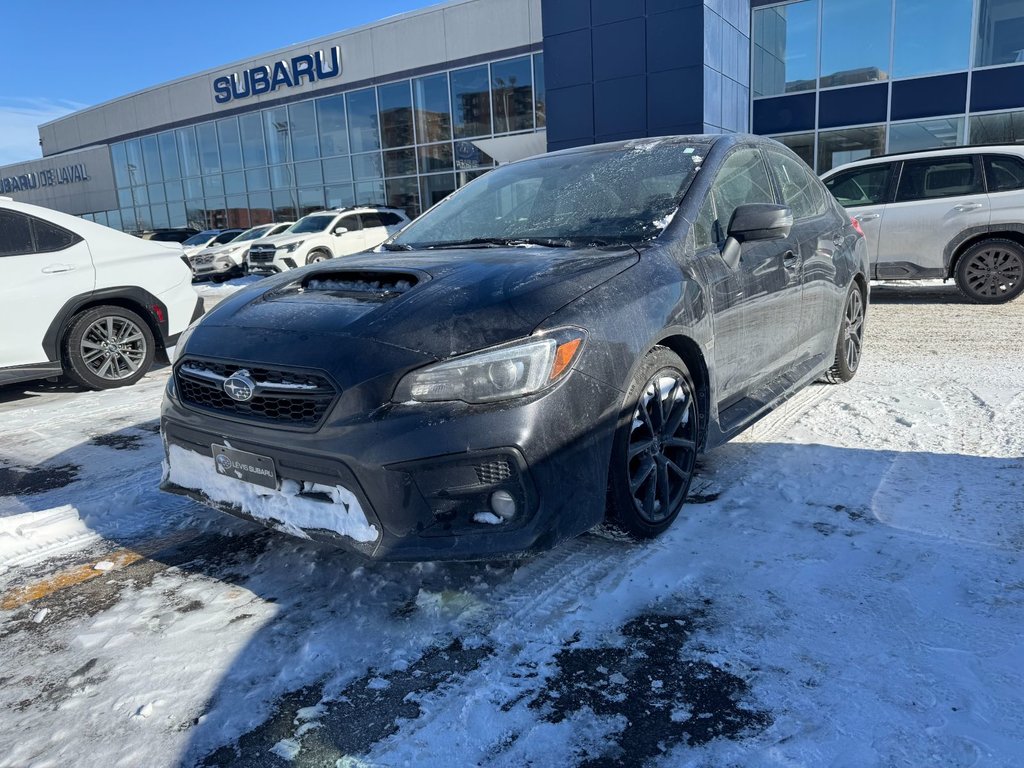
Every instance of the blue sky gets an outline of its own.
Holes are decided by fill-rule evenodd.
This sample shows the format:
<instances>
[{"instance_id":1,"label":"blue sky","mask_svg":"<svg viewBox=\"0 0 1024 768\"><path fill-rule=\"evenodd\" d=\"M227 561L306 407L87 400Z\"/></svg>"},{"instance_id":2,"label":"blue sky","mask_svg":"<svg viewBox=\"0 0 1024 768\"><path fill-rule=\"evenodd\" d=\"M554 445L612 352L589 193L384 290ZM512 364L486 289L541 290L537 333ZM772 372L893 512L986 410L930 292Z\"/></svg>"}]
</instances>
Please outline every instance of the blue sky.
<instances>
[{"instance_id":1,"label":"blue sky","mask_svg":"<svg viewBox=\"0 0 1024 768\"><path fill-rule=\"evenodd\" d=\"M32 0L3 0L3 65L0 69L0 165L39 156L37 125L70 112L144 88L275 49L434 4L436 0L372 0L365 2L291 3L267 0L228 2L221 0L62 0L48 4Z\"/></svg>"}]
</instances>

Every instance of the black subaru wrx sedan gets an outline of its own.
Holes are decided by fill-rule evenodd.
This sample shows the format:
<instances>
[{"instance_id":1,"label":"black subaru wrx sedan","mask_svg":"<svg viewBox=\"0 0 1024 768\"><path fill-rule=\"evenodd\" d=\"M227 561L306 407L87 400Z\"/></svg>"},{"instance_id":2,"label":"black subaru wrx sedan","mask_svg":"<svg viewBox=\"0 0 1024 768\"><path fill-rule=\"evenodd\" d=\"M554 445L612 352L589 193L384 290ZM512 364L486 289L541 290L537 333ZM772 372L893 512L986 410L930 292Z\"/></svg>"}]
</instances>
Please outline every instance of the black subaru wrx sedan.
<instances>
[{"instance_id":1,"label":"black subaru wrx sedan","mask_svg":"<svg viewBox=\"0 0 1024 768\"><path fill-rule=\"evenodd\" d=\"M231 295L181 338L163 406L162 428L167 458L162 488L291 534L331 542L377 559L474 559L543 550L606 521L634 537L656 536L674 521L685 501L698 454L728 440L814 380L847 381L859 365L868 295L866 250L860 230L800 159L777 142L751 136L685 136L601 145L558 152L500 167L452 194L387 242L381 250L287 272Z\"/></svg>"}]
</instances>

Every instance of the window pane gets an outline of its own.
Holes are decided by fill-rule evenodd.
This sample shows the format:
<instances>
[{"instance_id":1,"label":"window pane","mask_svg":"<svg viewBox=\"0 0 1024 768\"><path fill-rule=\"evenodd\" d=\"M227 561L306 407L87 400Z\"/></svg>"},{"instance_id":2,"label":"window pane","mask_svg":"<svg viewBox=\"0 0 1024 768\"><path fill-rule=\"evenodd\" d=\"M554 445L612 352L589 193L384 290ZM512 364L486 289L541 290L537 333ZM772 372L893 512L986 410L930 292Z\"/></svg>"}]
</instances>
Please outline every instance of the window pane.
<instances>
[{"instance_id":1,"label":"window pane","mask_svg":"<svg viewBox=\"0 0 1024 768\"><path fill-rule=\"evenodd\" d=\"M134 200L131 189L118 190L118 205L122 208L131 208L134 204Z\"/></svg>"},{"instance_id":2,"label":"window pane","mask_svg":"<svg viewBox=\"0 0 1024 768\"><path fill-rule=\"evenodd\" d=\"M168 226L176 228L185 228L188 224L188 220L184 203L179 201L168 203ZM114 220L112 215L107 218L112 221ZM112 222L110 225L113 226Z\"/></svg>"},{"instance_id":3,"label":"window pane","mask_svg":"<svg viewBox=\"0 0 1024 768\"><path fill-rule=\"evenodd\" d=\"M716 223L717 229L716 240L720 242L725 240L729 225L736 209L742 205L761 203L771 204L775 202L768 174L759 151L751 149L740 149L726 158L712 187L717 217Z\"/></svg>"},{"instance_id":4,"label":"window pane","mask_svg":"<svg viewBox=\"0 0 1024 768\"><path fill-rule=\"evenodd\" d=\"M493 167L495 161L490 156L475 146L472 142L464 141L456 141L454 146L455 166L457 170L480 167Z\"/></svg>"},{"instance_id":5,"label":"window pane","mask_svg":"<svg viewBox=\"0 0 1024 768\"><path fill-rule=\"evenodd\" d=\"M1012 63L1024 61L1024 4L1017 0L980 0L980 9L976 55L976 66L986 66Z\"/></svg>"},{"instance_id":6,"label":"window pane","mask_svg":"<svg viewBox=\"0 0 1024 768\"><path fill-rule=\"evenodd\" d=\"M968 155L953 158L906 161L901 174L896 198L896 202L901 202L950 197L983 193L982 183L972 156Z\"/></svg>"},{"instance_id":7,"label":"window pane","mask_svg":"<svg viewBox=\"0 0 1024 768\"><path fill-rule=\"evenodd\" d=\"M452 143L443 143L418 148L419 161L419 165L421 172L425 173L437 171L450 171L453 167Z\"/></svg>"},{"instance_id":8,"label":"window pane","mask_svg":"<svg viewBox=\"0 0 1024 768\"><path fill-rule=\"evenodd\" d=\"M411 218L419 215L419 195L418 182L415 177L400 179L388 179L387 184L387 205L394 207L404 209Z\"/></svg>"},{"instance_id":9,"label":"window pane","mask_svg":"<svg viewBox=\"0 0 1024 768\"><path fill-rule=\"evenodd\" d=\"M826 198L818 180L803 163L778 152L768 152L768 158L780 187L783 203L791 208L796 219L809 218L823 214L826 209Z\"/></svg>"},{"instance_id":10,"label":"window pane","mask_svg":"<svg viewBox=\"0 0 1024 768\"><path fill-rule=\"evenodd\" d=\"M383 205L385 201L384 181L370 181L357 183L355 187L356 204L365 205Z\"/></svg>"},{"instance_id":11,"label":"window pane","mask_svg":"<svg viewBox=\"0 0 1024 768\"><path fill-rule=\"evenodd\" d=\"M207 198L205 202L206 206L206 216L207 228L215 228L220 229L227 227L226 204L224 198L217 198L211 199Z\"/></svg>"},{"instance_id":12,"label":"window pane","mask_svg":"<svg viewBox=\"0 0 1024 768\"><path fill-rule=\"evenodd\" d=\"M135 208L135 230L148 230L152 228L152 221L149 206L139 206Z\"/></svg>"},{"instance_id":13,"label":"window pane","mask_svg":"<svg viewBox=\"0 0 1024 768\"><path fill-rule=\"evenodd\" d=\"M128 162L124 143L118 143L111 146L111 153L114 173L117 187L120 188L127 187L131 185L128 169Z\"/></svg>"},{"instance_id":14,"label":"window pane","mask_svg":"<svg viewBox=\"0 0 1024 768\"><path fill-rule=\"evenodd\" d=\"M999 192L1024 189L1024 161L1020 157L1004 155L985 155L985 166L989 192Z\"/></svg>"},{"instance_id":15,"label":"window pane","mask_svg":"<svg viewBox=\"0 0 1024 768\"><path fill-rule=\"evenodd\" d=\"M168 202L177 201L182 201L184 198L182 187L182 183L179 181L166 182L164 186L165 194L165 198Z\"/></svg>"},{"instance_id":16,"label":"window pane","mask_svg":"<svg viewBox=\"0 0 1024 768\"><path fill-rule=\"evenodd\" d=\"M294 220L298 218L296 211L297 203L294 190L287 190L285 191L276 191L272 193L273 209L275 220L279 221Z\"/></svg>"},{"instance_id":17,"label":"window pane","mask_svg":"<svg viewBox=\"0 0 1024 768\"><path fill-rule=\"evenodd\" d=\"M274 166L270 168L271 189L283 189L295 186L293 170L291 165L281 165L279 166Z\"/></svg>"},{"instance_id":18,"label":"window pane","mask_svg":"<svg viewBox=\"0 0 1024 768\"><path fill-rule=\"evenodd\" d=\"M455 180L453 173L441 174L421 177L421 202L424 209L431 207L439 202L456 189Z\"/></svg>"},{"instance_id":19,"label":"window pane","mask_svg":"<svg viewBox=\"0 0 1024 768\"><path fill-rule=\"evenodd\" d=\"M144 163L146 171L146 180L150 182L159 182L163 180L158 141L155 136L146 136L141 139L141 145Z\"/></svg>"},{"instance_id":20,"label":"window pane","mask_svg":"<svg viewBox=\"0 0 1024 768\"><path fill-rule=\"evenodd\" d=\"M323 161L324 182L328 184L340 182L351 182L352 176L351 160L347 157L341 157L328 159Z\"/></svg>"},{"instance_id":21,"label":"window pane","mask_svg":"<svg viewBox=\"0 0 1024 768\"><path fill-rule=\"evenodd\" d=\"M272 208L271 196L269 192L262 192L260 193L250 193L249 200L250 218L252 225L256 225L270 223L275 220Z\"/></svg>"},{"instance_id":22,"label":"window pane","mask_svg":"<svg viewBox=\"0 0 1024 768\"><path fill-rule=\"evenodd\" d=\"M344 94L317 100L317 111L321 152L324 157L349 153Z\"/></svg>"},{"instance_id":23,"label":"window pane","mask_svg":"<svg viewBox=\"0 0 1024 768\"><path fill-rule=\"evenodd\" d=\"M383 174L381 163L381 156L379 152L373 152L368 154L352 156L353 175L356 180L360 180L381 178Z\"/></svg>"},{"instance_id":24,"label":"window pane","mask_svg":"<svg viewBox=\"0 0 1024 768\"><path fill-rule=\"evenodd\" d=\"M200 200L203 196L203 189L202 180L198 178L188 179L184 180L185 196L185 200Z\"/></svg>"},{"instance_id":25,"label":"window pane","mask_svg":"<svg viewBox=\"0 0 1024 768\"><path fill-rule=\"evenodd\" d=\"M324 192L321 187L310 189L302 189L298 190L298 199L299 215L304 216L310 213L324 209Z\"/></svg>"},{"instance_id":26,"label":"window pane","mask_svg":"<svg viewBox=\"0 0 1024 768\"><path fill-rule=\"evenodd\" d=\"M194 128L190 127L175 130L179 152L182 173L183 177L197 176L201 174L198 151Z\"/></svg>"},{"instance_id":27,"label":"window pane","mask_svg":"<svg viewBox=\"0 0 1024 768\"><path fill-rule=\"evenodd\" d=\"M205 205L202 199L196 200L187 200L185 204L188 226L198 230L202 230L207 229L205 209Z\"/></svg>"},{"instance_id":28,"label":"window pane","mask_svg":"<svg viewBox=\"0 0 1024 768\"><path fill-rule=\"evenodd\" d=\"M810 168L814 168L814 148L815 136L812 132L803 134L796 134L784 136L776 136L770 137L786 146L796 153Z\"/></svg>"},{"instance_id":29,"label":"window pane","mask_svg":"<svg viewBox=\"0 0 1024 768\"><path fill-rule=\"evenodd\" d=\"M495 133L506 133L533 129L533 94L530 56L491 64L491 78Z\"/></svg>"},{"instance_id":30,"label":"window pane","mask_svg":"<svg viewBox=\"0 0 1024 768\"><path fill-rule=\"evenodd\" d=\"M148 198L151 203L162 203L166 202L166 198L163 184L152 184L147 187L148 194Z\"/></svg>"},{"instance_id":31,"label":"window pane","mask_svg":"<svg viewBox=\"0 0 1024 768\"><path fill-rule=\"evenodd\" d=\"M384 147L402 147L414 144L413 131L412 102L409 80L390 85L382 86L377 89L379 103L381 134Z\"/></svg>"},{"instance_id":32,"label":"window pane","mask_svg":"<svg viewBox=\"0 0 1024 768\"><path fill-rule=\"evenodd\" d=\"M167 206L162 204L151 206L151 224L154 229L166 228L170 226Z\"/></svg>"},{"instance_id":33,"label":"window pane","mask_svg":"<svg viewBox=\"0 0 1024 768\"><path fill-rule=\"evenodd\" d=\"M418 143L427 143L447 140L451 140L451 121L448 78L446 73L412 80L413 87L415 111L416 135Z\"/></svg>"},{"instance_id":34,"label":"window pane","mask_svg":"<svg viewBox=\"0 0 1024 768\"><path fill-rule=\"evenodd\" d=\"M805 0L805 2L753 10L752 84L754 96L770 96L813 89L817 81L818 0Z\"/></svg>"},{"instance_id":35,"label":"window pane","mask_svg":"<svg viewBox=\"0 0 1024 768\"><path fill-rule=\"evenodd\" d=\"M291 160L291 146L289 132L290 131L286 107L263 111L264 130L269 164L285 162Z\"/></svg>"},{"instance_id":36,"label":"window pane","mask_svg":"<svg viewBox=\"0 0 1024 768\"><path fill-rule=\"evenodd\" d=\"M201 169L203 174L215 173L221 169L220 162L216 126L212 123L204 123L196 126L196 134L199 151Z\"/></svg>"},{"instance_id":37,"label":"window pane","mask_svg":"<svg viewBox=\"0 0 1024 768\"><path fill-rule=\"evenodd\" d=\"M51 252L66 249L81 239L72 233L47 222L37 219L31 219L35 237L35 251L40 252Z\"/></svg>"},{"instance_id":38,"label":"window pane","mask_svg":"<svg viewBox=\"0 0 1024 768\"><path fill-rule=\"evenodd\" d=\"M908 123L891 124L889 130L889 153L907 152L925 149L957 146L963 144L965 118L959 117Z\"/></svg>"},{"instance_id":39,"label":"window pane","mask_svg":"<svg viewBox=\"0 0 1024 768\"><path fill-rule=\"evenodd\" d=\"M839 86L887 79L890 55L890 36L892 9L892 0L823 0L823 12L821 46L821 87Z\"/></svg>"},{"instance_id":40,"label":"window pane","mask_svg":"<svg viewBox=\"0 0 1024 768\"><path fill-rule=\"evenodd\" d=\"M293 160L306 160L318 158L320 154L316 122L315 107L312 100L291 105L288 109L291 131L293 156Z\"/></svg>"},{"instance_id":41,"label":"window pane","mask_svg":"<svg viewBox=\"0 0 1024 768\"><path fill-rule=\"evenodd\" d=\"M165 179L171 180L181 178L181 173L175 136L173 132L169 131L158 135L158 140L162 166Z\"/></svg>"},{"instance_id":42,"label":"window pane","mask_svg":"<svg viewBox=\"0 0 1024 768\"><path fill-rule=\"evenodd\" d=\"M145 204L149 204L148 188L144 186L140 186L132 188L132 193L134 197L134 201L136 205Z\"/></svg>"},{"instance_id":43,"label":"window pane","mask_svg":"<svg viewBox=\"0 0 1024 768\"><path fill-rule=\"evenodd\" d=\"M371 88L346 94L346 104L350 143L352 152L363 152L380 148L380 143L377 106L375 89Z\"/></svg>"},{"instance_id":44,"label":"window pane","mask_svg":"<svg viewBox=\"0 0 1024 768\"><path fill-rule=\"evenodd\" d=\"M214 196L218 197L224 195L224 187L223 176L220 174L213 174L203 177L203 182L204 196L209 197Z\"/></svg>"},{"instance_id":45,"label":"window pane","mask_svg":"<svg viewBox=\"0 0 1024 768\"><path fill-rule=\"evenodd\" d=\"M895 21L895 40L893 58L893 77L907 77L967 69L969 63L970 33L972 22L973 0L943 0L941 12L937 12L935 0L896 0ZM926 19L926 32L921 24Z\"/></svg>"},{"instance_id":46,"label":"window pane","mask_svg":"<svg viewBox=\"0 0 1024 768\"><path fill-rule=\"evenodd\" d=\"M226 194L231 195L243 194L246 192L245 175L243 172L237 172L233 173L226 173L223 177L224 190Z\"/></svg>"},{"instance_id":47,"label":"window pane","mask_svg":"<svg viewBox=\"0 0 1024 768\"><path fill-rule=\"evenodd\" d=\"M337 185L326 187L326 207L331 208L339 208L353 206L355 203L353 188L351 184Z\"/></svg>"},{"instance_id":48,"label":"window pane","mask_svg":"<svg viewBox=\"0 0 1024 768\"><path fill-rule=\"evenodd\" d=\"M233 118L227 118L216 122L222 169L227 170L237 170L242 168L242 153L237 120Z\"/></svg>"},{"instance_id":49,"label":"window pane","mask_svg":"<svg viewBox=\"0 0 1024 768\"><path fill-rule=\"evenodd\" d=\"M536 128L546 127L546 86L544 78L544 58L543 54L537 54L533 56L534 66L534 81L536 121Z\"/></svg>"},{"instance_id":50,"label":"window pane","mask_svg":"<svg viewBox=\"0 0 1024 768\"><path fill-rule=\"evenodd\" d=\"M251 168L266 165L267 159L262 120L260 112L239 116L239 124L244 163L244 167Z\"/></svg>"},{"instance_id":51,"label":"window pane","mask_svg":"<svg viewBox=\"0 0 1024 768\"><path fill-rule=\"evenodd\" d=\"M452 71L451 78L452 110L456 138L491 135L490 93L488 86L488 66Z\"/></svg>"},{"instance_id":52,"label":"window pane","mask_svg":"<svg viewBox=\"0 0 1024 768\"><path fill-rule=\"evenodd\" d=\"M227 216L227 226L233 228L247 228L251 227L247 199L245 195L239 196L230 196L226 198Z\"/></svg>"},{"instance_id":53,"label":"window pane","mask_svg":"<svg viewBox=\"0 0 1024 768\"><path fill-rule=\"evenodd\" d=\"M412 148L405 149L388 151L384 152L384 165L385 175L389 177L396 176L416 175L416 150Z\"/></svg>"},{"instance_id":54,"label":"window pane","mask_svg":"<svg viewBox=\"0 0 1024 768\"><path fill-rule=\"evenodd\" d=\"M820 174L840 165L857 160L879 155L884 153L886 131L884 125L818 133L818 173Z\"/></svg>"},{"instance_id":55,"label":"window pane","mask_svg":"<svg viewBox=\"0 0 1024 768\"><path fill-rule=\"evenodd\" d=\"M315 185L319 186L323 184L323 176L320 161L309 161L295 164L295 172L296 182L298 186L311 186Z\"/></svg>"},{"instance_id":56,"label":"window pane","mask_svg":"<svg viewBox=\"0 0 1024 768\"><path fill-rule=\"evenodd\" d=\"M130 185L135 186L135 185L144 184L146 180L141 148L140 144L138 140L133 140L125 143L125 148L127 156L127 168Z\"/></svg>"},{"instance_id":57,"label":"window pane","mask_svg":"<svg viewBox=\"0 0 1024 768\"><path fill-rule=\"evenodd\" d=\"M975 115L971 117L970 144L1024 143L1024 111L983 115Z\"/></svg>"},{"instance_id":58,"label":"window pane","mask_svg":"<svg viewBox=\"0 0 1024 768\"><path fill-rule=\"evenodd\" d=\"M255 191L270 190L269 170L265 168L257 168L245 172L246 181L246 185L249 191Z\"/></svg>"}]
</instances>

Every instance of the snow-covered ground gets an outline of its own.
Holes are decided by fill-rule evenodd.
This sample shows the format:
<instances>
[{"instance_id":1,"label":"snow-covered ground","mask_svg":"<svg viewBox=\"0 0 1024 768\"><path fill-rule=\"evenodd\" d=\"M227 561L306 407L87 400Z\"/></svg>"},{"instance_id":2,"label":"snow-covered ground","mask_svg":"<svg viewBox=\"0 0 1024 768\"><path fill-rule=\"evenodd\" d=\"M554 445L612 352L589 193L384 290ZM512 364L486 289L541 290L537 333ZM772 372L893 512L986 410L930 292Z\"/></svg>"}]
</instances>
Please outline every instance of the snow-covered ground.
<instances>
[{"instance_id":1,"label":"snow-covered ground","mask_svg":"<svg viewBox=\"0 0 1024 768\"><path fill-rule=\"evenodd\" d=\"M810 388L735 442L703 458L693 500L664 538L638 545L590 534L535 559L487 564L368 564L349 554L253 527L156 491L162 456L155 422L167 369L156 370L131 390L88 394L49 384L0 389L0 766L176 766L180 765L497 766L641 765L672 766L1021 766L1024 756L1024 300L1001 308L963 305L951 287L875 287L864 366L851 385Z\"/></svg>"}]
</instances>

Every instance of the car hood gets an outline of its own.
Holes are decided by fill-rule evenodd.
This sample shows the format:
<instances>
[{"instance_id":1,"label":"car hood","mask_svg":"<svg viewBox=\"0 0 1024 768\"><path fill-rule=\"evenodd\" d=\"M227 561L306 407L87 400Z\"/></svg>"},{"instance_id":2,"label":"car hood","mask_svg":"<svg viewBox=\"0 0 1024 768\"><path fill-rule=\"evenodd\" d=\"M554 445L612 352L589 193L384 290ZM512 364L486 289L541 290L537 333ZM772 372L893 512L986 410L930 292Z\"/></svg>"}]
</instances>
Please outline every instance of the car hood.
<instances>
[{"instance_id":1,"label":"car hood","mask_svg":"<svg viewBox=\"0 0 1024 768\"><path fill-rule=\"evenodd\" d=\"M278 331L302 335L307 343L329 345L330 338L347 337L386 344L438 360L529 335L552 313L638 262L638 252L628 247L585 249L505 248L352 255L339 262L328 262L285 273L224 300L203 320L194 337L223 335L225 342L233 335L228 329Z\"/></svg>"},{"instance_id":2,"label":"car hood","mask_svg":"<svg viewBox=\"0 0 1024 768\"><path fill-rule=\"evenodd\" d=\"M276 235L262 238L252 241L251 245L272 245L276 247L303 240L322 233L306 233L300 234L283 233Z\"/></svg>"}]
</instances>

